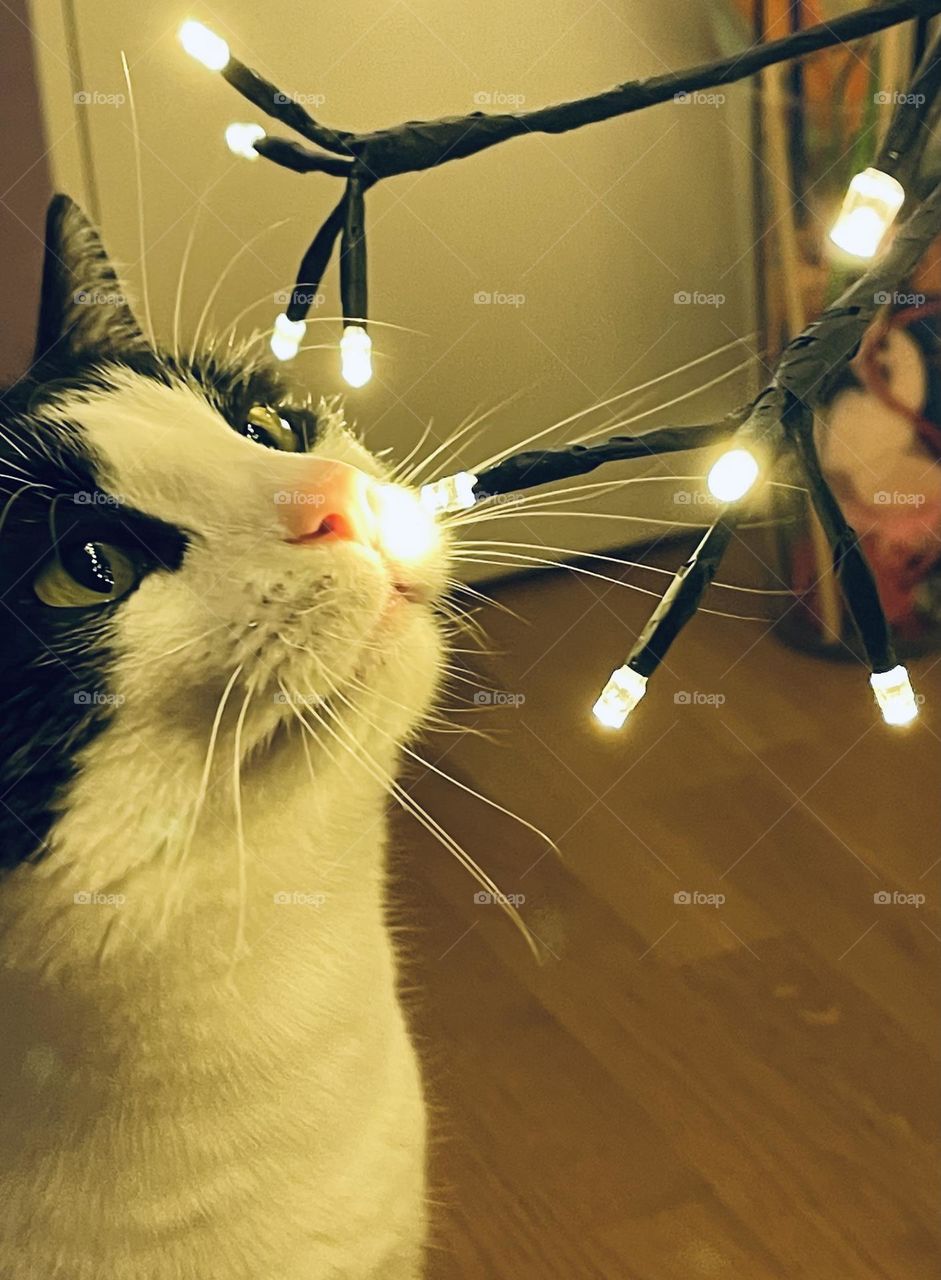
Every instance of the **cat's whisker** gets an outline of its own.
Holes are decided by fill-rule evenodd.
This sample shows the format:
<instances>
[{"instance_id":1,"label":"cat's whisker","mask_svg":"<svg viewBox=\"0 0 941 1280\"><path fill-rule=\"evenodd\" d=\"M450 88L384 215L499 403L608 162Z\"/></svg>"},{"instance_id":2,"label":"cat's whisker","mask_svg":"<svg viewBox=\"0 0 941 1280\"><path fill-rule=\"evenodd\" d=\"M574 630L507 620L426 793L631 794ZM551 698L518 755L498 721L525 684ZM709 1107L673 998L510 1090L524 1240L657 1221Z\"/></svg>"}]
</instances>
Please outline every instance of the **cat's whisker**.
<instances>
[{"instance_id":1,"label":"cat's whisker","mask_svg":"<svg viewBox=\"0 0 941 1280\"><path fill-rule=\"evenodd\" d=\"M288 219L282 219L259 230L244 243L228 261L211 288L199 316L190 349L190 360L194 361L203 327L214 302L231 271L246 253L253 251L254 245L265 235L284 226Z\"/></svg>"},{"instance_id":2,"label":"cat's whisker","mask_svg":"<svg viewBox=\"0 0 941 1280\"><path fill-rule=\"evenodd\" d=\"M135 99L129 66L125 51L121 50L120 57L128 94L128 102L131 116L137 195L137 213L138 237L140 256L138 265L141 273L142 295L145 322L151 347L156 349L155 333L150 306L147 264L147 250L145 226L141 140Z\"/></svg>"},{"instance_id":3,"label":"cat's whisker","mask_svg":"<svg viewBox=\"0 0 941 1280\"><path fill-rule=\"evenodd\" d=\"M742 338L737 338L709 352L673 369L579 411L544 428L479 462L474 470L479 472L497 463L513 453L520 452L551 433L559 431L583 417L654 386L676 377L737 347L744 345L755 338L756 334L749 334ZM657 412L659 408L666 408L686 399L747 368L754 358L753 354L750 358L715 379L641 415L635 419L626 419L622 425ZM581 438L587 439L604 429L600 427Z\"/></svg>"},{"instance_id":4,"label":"cat's whisker","mask_svg":"<svg viewBox=\"0 0 941 1280\"><path fill-rule=\"evenodd\" d=\"M245 933L247 896L247 857L241 789L241 741L246 715L256 688L256 681L249 679L245 695L238 716L235 728L233 750L233 774L232 779L237 855L237 888L238 898L235 946L232 961L232 968L245 953L246 947Z\"/></svg>"},{"instance_id":5,"label":"cat's whisker","mask_svg":"<svg viewBox=\"0 0 941 1280\"><path fill-rule=\"evenodd\" d=\"M406 476L404 483L414 484L418 478L445 449L452 449L459 441L477 428L481 427L491 418L505 409L523 394L518 391L510 394L501 402L489 409L485 410L461 424L425 458L421 460ZM467 441L466 448L473 441Z\"/></svg>"}]
</instances>

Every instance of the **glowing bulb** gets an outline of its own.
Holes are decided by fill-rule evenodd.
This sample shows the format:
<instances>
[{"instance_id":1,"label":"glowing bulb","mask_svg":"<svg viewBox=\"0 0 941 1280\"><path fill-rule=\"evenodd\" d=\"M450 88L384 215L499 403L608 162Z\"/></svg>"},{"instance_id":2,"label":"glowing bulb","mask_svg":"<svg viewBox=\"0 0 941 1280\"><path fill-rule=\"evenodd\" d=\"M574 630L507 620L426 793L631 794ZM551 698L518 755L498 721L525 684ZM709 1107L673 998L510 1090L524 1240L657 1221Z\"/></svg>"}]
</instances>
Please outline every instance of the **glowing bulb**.
<instances>
[{"instance_id":1,"label":"glowing bulb","mask_svg":"<svg viewBox=\"0 0 941 1280\"><path fill-rule=\"evenodd\" d=\"M714 463L707 476L707 486L712 496L721 502L733 502L739 500L751 489L758 477L760 470L759 463L752 453L746 449L736 448L727 451Z\"/></svg>"},{"instance_id":2,"label":"glowing bulb","mask_svg":"<svg viewBox=\"0 0 941 1280\"><path fill-rule=\"evenodd\" d=\"M382 547L392 560L402 562L414 561L425 555L435 544L438 534L433 515L419 500L417 496L408 490L394 485L380 485L377 490L376 511Z\"/></svg>"},{"instance_id":3,"label":"glowing bulb","mask_svg":"<svg viewBox=\"0 0 941 1280\"><path fill-rule=\"evenodd\" d=\"M197 21L189 20L182 24L178 34L180 42L185 51L205 66L208 70L222 71L230 60L230 50L225 40Z\"/></svg>"},{"instance_id":4,"label":"glowing bulb","mask_svg":"<svg viewBox=\"0 0 941 1280\"><path fill-rule=\"evenodd\" d=\"M271 351L280 361L287 361L293 359L297 354L306 330L306 324L304 320L291 321L285 313L280 313L276 318L270 344Z\"/></svg>"},{"instance_id":5,"label":"glowing bulb","mask_svg":"<svg viewBox=\"0 0 941 1280\"><path fill-rule=\"evenodd\" d=\"M372 376L372 362L371 358L372 344L370 336L361 325L346 325L340 342L341 372L344 379L351 387L359 388L369 382Z\"/></svg>"},{"instance_id":6,"label":"glowing bulb","mask_svg":"<svg viewBox=\"0 0 941 1280\"><path fill-rule=\"evenodd\" d=\"M474 490L478 478L474 473L459 472L451 476L423 485L420 491L420 500L424 507L433 515L442 514L452 511L465 510L474 506L477 500Z\"/></svg>"},{"instance_id":7,"label":"glowing bulb","mask_svg":"<svg viewBox=\"0 0 941 1280\"><path fill-rule=\"evenodd\" d=\"M593 707L593 714L599 722L607 727L619 729L623 726L629 714L637 705L646 692L647 678L625 664L614 671Z\"/></svg>"},{"instance_id":8,"label":"glowing bulb","mask_svg":"<svg viewBox=\"0 0 941 1280\"><path fill-rule=\"evenodd\" d=\"M894 220L905 199L905 190L894 177L874 168L868 168L852 178L836 222L829 233L831 241L851 256L869 260L875 255L886 232Z\"/></svg>"},{"instance_id":9,"label":"glowing bulb","mask_svg":"<svg viewBox=\"0 0 941 1280\"><path fill-rule=\"evenodd\" d=\"M895 726L903 726L913 721L918 716L918 706L908 673L904 666L899 665L889 671L873 673L870 677L870 683L874 691L877 703L887 724Z\"/></svg>"},{"instance_id":10,"label":"glowing bulb","mask_svg":"<svg viewBox=\"0 0 941 1280\"><path fill-rule=\"evenodd\" d=\"M266 132L260 125L253 123L236 123L229 124L225 132L225 140L228 147L231 152L246 159L255 160L259 159L259 153L255 150L254 143L266 138Z\"/></svg>"}]
</instances>

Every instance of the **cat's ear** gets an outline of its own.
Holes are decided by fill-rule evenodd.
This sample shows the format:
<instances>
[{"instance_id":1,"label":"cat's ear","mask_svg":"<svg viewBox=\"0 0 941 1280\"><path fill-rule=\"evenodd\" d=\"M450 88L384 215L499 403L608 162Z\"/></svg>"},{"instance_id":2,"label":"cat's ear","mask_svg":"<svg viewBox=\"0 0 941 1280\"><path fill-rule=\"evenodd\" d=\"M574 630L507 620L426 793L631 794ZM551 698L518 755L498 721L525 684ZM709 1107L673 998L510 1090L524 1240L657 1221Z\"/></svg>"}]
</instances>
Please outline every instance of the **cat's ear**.
<instances>
[{"instance_id":1,"label":"cat's ear","mask_svg":"<svg viewBox=\"0 0 941 1280\"><path fill-rule=\"evenodd\" d=\"M60 194L53 197L47 212L39 320L35 359L57 352L65 356L118 356L144 350L148 344L134 316L121 283L97 231L70 197Z\"/></svg>"}]
</instances>

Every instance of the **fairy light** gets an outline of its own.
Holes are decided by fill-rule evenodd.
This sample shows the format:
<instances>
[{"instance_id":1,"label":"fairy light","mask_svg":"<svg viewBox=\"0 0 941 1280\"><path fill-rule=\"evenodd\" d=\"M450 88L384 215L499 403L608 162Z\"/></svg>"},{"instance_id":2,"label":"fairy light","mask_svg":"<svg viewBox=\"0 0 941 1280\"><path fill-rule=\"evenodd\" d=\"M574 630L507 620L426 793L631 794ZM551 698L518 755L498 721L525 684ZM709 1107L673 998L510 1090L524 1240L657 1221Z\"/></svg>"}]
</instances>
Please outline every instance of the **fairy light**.
<instances>
[{"instance_id":1,"label":"fairy light","mask_svg":"<svg viewBox=\"0 0 941 1280\"><path fill-rule=\"evenodd\" d=\"M294 358L297 354L306 330L306 324L304 320L291 321L285 313L280 313L276 318L270 344L271 351L280 361L288 361Z\"/></svg>"},{"instance_id":2,"label":"fairy light","mask_svg":"<svg viewBox=\"0 0 941 1280\"><path fill-rule=\"evenodd\" d=\"M749 450L742 448L734 448L723 453L713 465L708 473L706 482L711 496L722 502L735 502L742 498L752 488L760 473L760 467L757 459Z\"/></svg>"},{"instance_id":3,"label":"fairy light","mask_svg":"<svg viewBox=\"0 0 941 1280\"><path fill-rule=\"evenodd\" d=\"M614 671L593 707L593 714L600 723L609 728L620 729L646 692L648 678L625 664Z\"/></svg>"},{"instance_id":4,"label":"fairy light","mask_svg":"<svg viewBox=\"0 0 941 1280\"><path fill-rule=\"evenodd\" d=\"M189 20L182 24L178 34L183 49L208 69L214 71L223 71L230 60L230 51L227 42L200 22Z\"/></svg>"},{"instance_id":5,"label":"fairy light","mask_svg":"<svg viewBox=\"0 0 941 1280\"><path fill-rule=\"evenodd\" d=\"M376 491L375 507L380 536L383 548L394 561L407 562L418 560L430 551L437 538L434 516L412 491L394 485L379 485Z\"/></svg>"},{"instance_id":6,"label":"fairy light","mask_svg":"<svg viewBox=\"0 0 941 1280\"><path fill-rule=\"evenodd\" d=\"M875 694L876 701L886 723L895 726L903 726L912 722L918 716L918 704L906 668L900 664L886 672L874 672L870 677L870 683Z\"/></svg>"},{"instance_id":7,"label":"fairy light","mask_svg":"<svg viewBox=\"0 0 941 1280\"><path fill-rule=\"evenodd\" d=\"M871 259L876 253L885 234L894 221L905 199L905 190L896 178L876 168L867 168L853 178L846 193L839 215L829 234L830 240L847 254L860 259Z\"/></svg>"},{"instance_id":8,"label":"fairy light","mask_svg":"<svg viewBox=\"0 0 941 1280\"><path fill-rule=\"evenodd\" d=\"M452 475L423 485L420 490L419 499L424 507L434 516L450 512L470 509L475 505L478 495L474 492L478 477L472 472L459 472Z\"/></svg>"},{"instance_id":9,"label":"fairy light","mask_svg":"<svg viewBox=\"0 0 941 1280\"><path fill-rule=\"evenodd\" d=\"M259 154L255 149L254 144L266 137L266 131L259 124L233 122L225 129L225 140L229 150L234 154L246 159L253 161L259 159Z\"/></svg>"},{"instance_id":10,"label":"fairy light","mask_svg":"<svg viewBox=\"0 0 941 1280\"><path fill-rule=\"evenodd\" d=\"M340 344L341 366L341 373L347 384L355 388L363 387L372 377L372 341L366 330L361 325L351 324L345 326Z\"/></svg>"}]
</instances>

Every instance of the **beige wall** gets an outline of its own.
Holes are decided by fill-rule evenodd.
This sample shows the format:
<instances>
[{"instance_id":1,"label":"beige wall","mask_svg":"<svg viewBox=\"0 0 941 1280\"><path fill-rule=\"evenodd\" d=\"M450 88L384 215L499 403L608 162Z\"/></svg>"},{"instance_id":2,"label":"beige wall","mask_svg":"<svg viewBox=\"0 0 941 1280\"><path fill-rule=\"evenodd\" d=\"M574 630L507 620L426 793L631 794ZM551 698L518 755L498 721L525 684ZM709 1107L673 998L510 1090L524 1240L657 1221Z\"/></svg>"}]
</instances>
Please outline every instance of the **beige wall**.
<instances>
[{"instance_id":1,"label":"beige wall","mask_svg":"<svg viewBox=\"0 0 941 1280\"><path fill-rule=\"evenodd\" d=\"M528 137L442 170L392 180L369 195L372 315L403 329L375 329L377 378L366 390L349 394L350 410L374 444L406 452L431 418L437 440L474 411L496 410L480 443L453 460L463 465L753 330L748 87L730 89L721 105L672 104L564 137ZM182 55L174 33L183 17L201 17L227 36L234 50L287 89L322 95L319 117L352 128L474 109L476 95L519 96L530 107L703 60L748 42L726 5L680 0L461 2L449 0L359 0L357 4L212 0L211 6L74 0L79 45L64 58L54 49L58 6L39 0L34 12L50 51L44 60L49 111L62 115L67 60L86 91L104 97L126 93L118 59L123 46L130 60L140 119L150 294L157 325L168 332L183 245L204 195L183 309L187 332L219 273L242 251L213 309L220 323L257 299L247 322L268 323L314 228L339 194L335 179L300 176L231 157L220 140L228 121L258 118L221 80ZM101 102L69 107L78 122L54 160L66 186L93 188L109 242L140 282L131 122L128 107ZM537 527L548 542L610 546L650 527L572 519ZM718 414L744 398L752 382L742 376L674 410L678 422ZM298 372L315 391L341 391L334 350L310 352ZM633 488L629 510L673 516L678 509L665 485ZM699 370L660 389L661 400L706 380ZM724 294L719 306L676 304L674 294ZM336 268L326 281L322 315L337 316ZM310 327L315 341L334 343L338 326L327 321ZM479 294L523 296L520 305L475 302ZM708 368L712 376L736 362L730 354ZM81 137L89 139L89 163L82 168Z\"/></svg>"}]
</instances>

